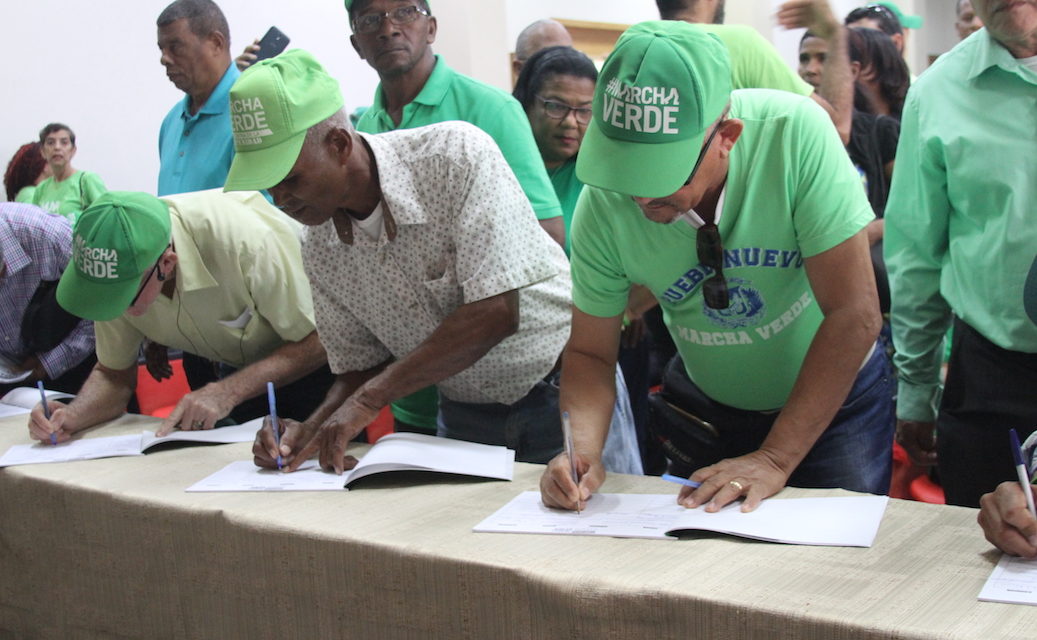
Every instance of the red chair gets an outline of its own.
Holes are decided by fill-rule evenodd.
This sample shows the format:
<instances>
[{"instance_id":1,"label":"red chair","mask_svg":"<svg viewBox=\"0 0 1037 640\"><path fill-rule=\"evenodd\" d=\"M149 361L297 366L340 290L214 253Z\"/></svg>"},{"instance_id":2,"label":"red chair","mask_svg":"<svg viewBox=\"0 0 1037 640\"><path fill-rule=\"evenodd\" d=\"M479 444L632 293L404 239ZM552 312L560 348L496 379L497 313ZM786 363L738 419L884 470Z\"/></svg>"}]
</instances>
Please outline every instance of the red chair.
<instances>
[{"instance_id":1,"label":"red chair","mask_svg":"<svg viewBox=\"0 0 1037 640\"><path fill-rule=\"evenodd\" d=\"M386 406L381 410L375 420L366 427L366 432L367 442L371 444L375 443L383 436L394 432L394 419L390 407Z\"/></svg>"},{"instance_id":2,"label":"red chair","mask_svg":"<svg viewBox=\"0 0 1037 640\"><path fill-rule=\"evenodd\" d=\"M190 391L180 358L169 361L173 371L172 377L159 382L154 379L147 370L145 365L139 365L137 381L136 395L141 414L164 418L171 413L181 398Z\"/></svg>"}]
</instances>

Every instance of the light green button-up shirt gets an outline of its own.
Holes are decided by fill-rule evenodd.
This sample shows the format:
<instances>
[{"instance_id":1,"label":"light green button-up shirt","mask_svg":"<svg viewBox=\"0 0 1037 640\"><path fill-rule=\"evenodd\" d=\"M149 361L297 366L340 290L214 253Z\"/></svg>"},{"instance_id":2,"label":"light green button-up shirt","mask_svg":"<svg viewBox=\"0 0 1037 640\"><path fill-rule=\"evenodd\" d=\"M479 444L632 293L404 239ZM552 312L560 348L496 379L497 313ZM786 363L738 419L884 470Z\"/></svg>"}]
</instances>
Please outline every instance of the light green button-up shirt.
<instances>
[{"instance_id":1,"label":"light green button-up shirt","mask_svg":"<svg viewBox=\"0 0 1037 640\"><path fill-rule=\"evenodd\" d=\"M953 313L1002 348L1037 354L1037 311L1025 308L1037 306L1037 295L1026 295L1026 282L1037 277L1037 74L994 40L984 28L939 58L912 86L905 105L894 175L886 211L885 252L892 295L891 319L899 378L898 418L931 422L935 418L943 340Z\"/></svg>"}]
</instances>

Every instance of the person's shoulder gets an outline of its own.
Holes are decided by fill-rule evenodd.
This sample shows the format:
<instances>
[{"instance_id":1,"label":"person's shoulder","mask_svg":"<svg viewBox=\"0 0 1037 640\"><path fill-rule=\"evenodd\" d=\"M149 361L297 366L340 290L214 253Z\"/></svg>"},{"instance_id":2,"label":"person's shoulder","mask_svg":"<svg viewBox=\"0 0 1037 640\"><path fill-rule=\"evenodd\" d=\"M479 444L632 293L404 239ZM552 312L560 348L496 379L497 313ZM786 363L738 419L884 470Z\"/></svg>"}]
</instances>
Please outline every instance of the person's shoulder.
<instances>
[{"instance_id":1,"label":"person's shoulder","mask_svg":"<svg viewBox=\"0 0 1037 640\"><path fill-rule=\"evenodd\" d=\"M742 89L731 92L731 107L729 115L743 120L754 119L767 119L791 117L805 112L815 114L819 110L821 114L827 116L823 109L813 100L809 97L785 91L770 89Z\"/></svg>"},{"instance_id":2,"label":"person's shoulder","mask_svg":"<svg viewBox=\"0 0 1037 640\"><path fill-rule=\"evenodd\" d=\"M513 98L510 93L475 78L453 70L451 81L451 90L473 98L495 100L493 101L510 102Z\"/></svg>"},{"instance_id":3,"label":"person's shoulder","mask_svg":"<svg viewBox=\"0 0 1037 640\"><path fill-rule=\"evenodd\" d=\"M407 160L419 160L426 154L464 155L496 147L492 137L479 127L469 122L461 120L449 120L410 129L400 129L376 135L362 134L367 142L374 148L384 147L393 149L396 154Z\"/></svg>"},{"instance_id":4,"label":"person's shoulder","mask_svg":"<svg viewBox=\"0 0 1037 640\"><path fill-rule=\"evenodd\" d=\"M754 28L744 25L712 24L701 24L700 26L705 32L713 34L724 43L736 42L739 43L766 41L766 39Z\"/></svg>"},{"instance_id":5,"label":"person's shoulder","mask_svg":"<svg viewBox=\"0 0 1037 640\"><path fill-rule=\"evenodd\" d=\"M965 80L976 61L987 54L987 42L983 39L988 37L984 28L955 45L950 51L942 54L912 82L911 89L915 91L926 88L929 84L942 84L946 82L958 83Z\"/></svg>"}]
</instances>

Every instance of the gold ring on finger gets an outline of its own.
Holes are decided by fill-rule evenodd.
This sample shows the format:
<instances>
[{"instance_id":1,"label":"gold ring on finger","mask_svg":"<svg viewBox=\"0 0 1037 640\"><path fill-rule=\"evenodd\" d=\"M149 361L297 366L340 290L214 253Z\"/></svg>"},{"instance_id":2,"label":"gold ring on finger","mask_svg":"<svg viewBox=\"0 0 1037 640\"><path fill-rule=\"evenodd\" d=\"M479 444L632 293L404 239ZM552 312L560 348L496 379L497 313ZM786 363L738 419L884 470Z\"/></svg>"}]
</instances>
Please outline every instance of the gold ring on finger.
<instances>
[{"instance_id":1,"label":"gold ring on finger","mask_svg":"<svg viewBox=\"0 0 1037 640\"><path fill-rule=\"evenodd\" d=\"M728 484L734 488L734 489L740 493L744 490L744 485L736 480L731 480Z\"/></svg>"}]
</instances>

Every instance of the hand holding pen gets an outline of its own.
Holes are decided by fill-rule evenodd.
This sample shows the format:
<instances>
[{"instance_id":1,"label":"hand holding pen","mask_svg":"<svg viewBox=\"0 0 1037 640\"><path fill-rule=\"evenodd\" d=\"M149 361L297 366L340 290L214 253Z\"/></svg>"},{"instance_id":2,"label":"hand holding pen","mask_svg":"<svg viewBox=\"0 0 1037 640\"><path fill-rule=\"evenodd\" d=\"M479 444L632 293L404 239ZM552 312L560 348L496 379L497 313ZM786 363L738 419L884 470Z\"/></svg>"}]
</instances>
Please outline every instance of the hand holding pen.
<instances>
[{"instance_id":1,"label":"hand holding pen","mask_svg":"<svg viewBox=\"0 0 1037 640\"><path fill-rule=\"evenodd\" d=\"M1002 482L993 492L983 495L980 499L980 511L977 519L987 540L1006 553L1029 558L1037 557L1037 517L1035 517L1033 491L1026 470L1026 466L1016 433L1013 428L1008 436L1019 481Z\"/></svg>"},{"instance_id":2,"label":"hand holding pen","mask_svg":"<svg viewBox=\"0 0 1037 640\"><path fill-rule=\"evenodd\" d=\"M39 380L37 387L40 393L41 401L39 405L33 408L30 414L29 423L30 436L36 440L53 445L66 441L70 438L70 432L63 429L66 415L63 405L57 403L58 408L53 411L51 406L46 396L46 392L43 386L43 382Z\"/></svg>"},{"instance_id":3,"label":"hand holding pen","mask_svg":"<svg viewBox=\"0 0 1037 640\"><path fill-rule=\"evenodd\" d=\"M586 502L604 481L605 473L600 457L594 458L584 453L577 452L574 445L565 445L573 451L569 455L565 450L550 461L540 480L541 498L545 505L552 508L580 511L586 506ZM564 434L568 417L567 412L563 417L563 445L565 439ZM571 424L567 429L572 430Z\"/></svg>"}]
</instances>

